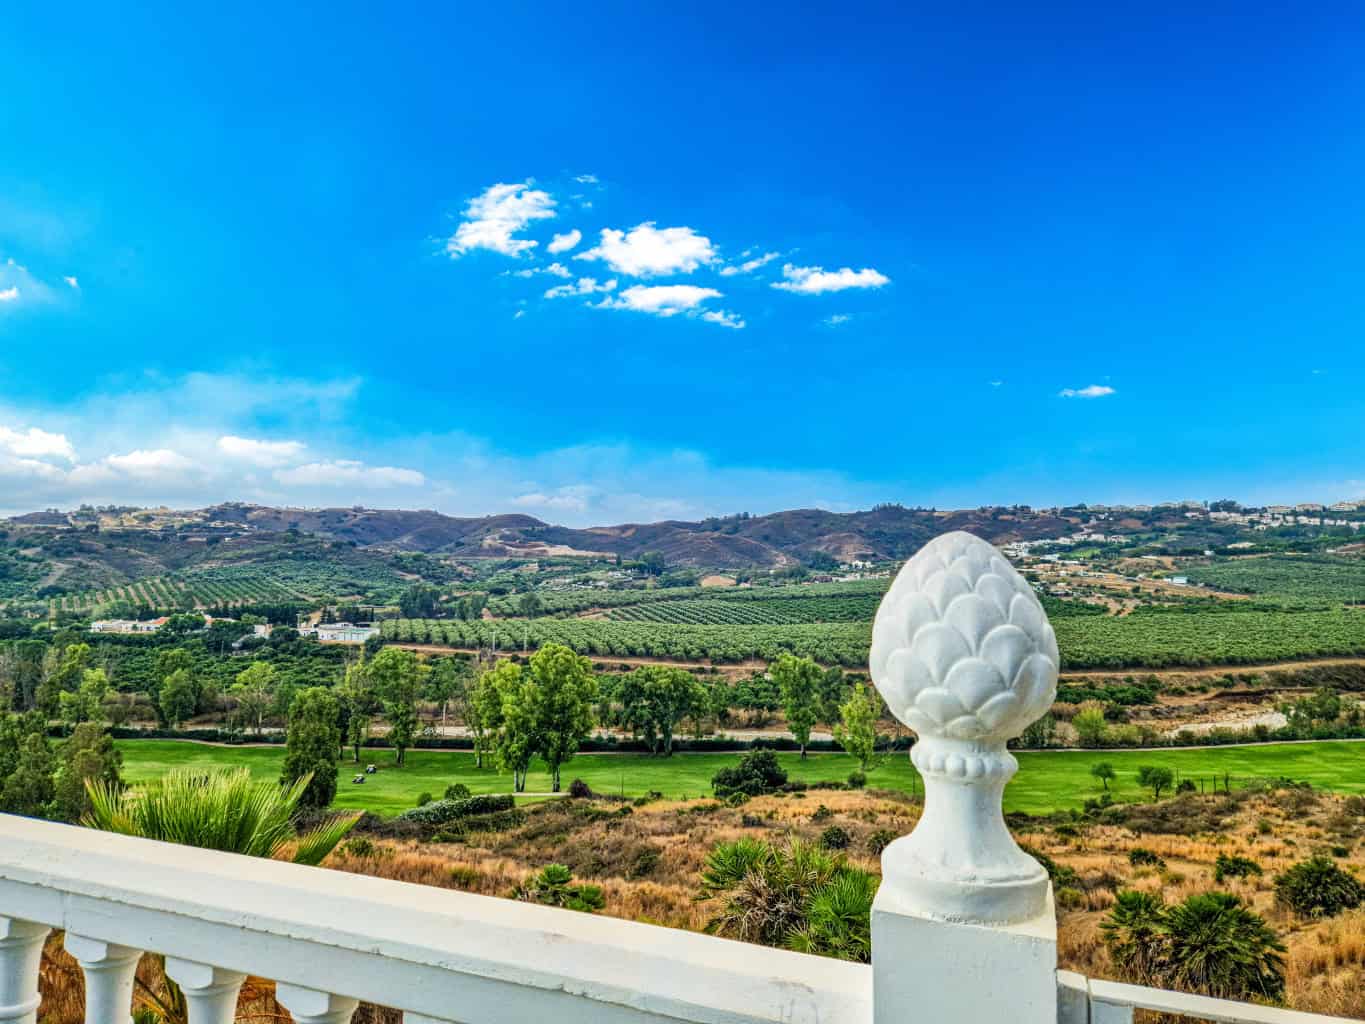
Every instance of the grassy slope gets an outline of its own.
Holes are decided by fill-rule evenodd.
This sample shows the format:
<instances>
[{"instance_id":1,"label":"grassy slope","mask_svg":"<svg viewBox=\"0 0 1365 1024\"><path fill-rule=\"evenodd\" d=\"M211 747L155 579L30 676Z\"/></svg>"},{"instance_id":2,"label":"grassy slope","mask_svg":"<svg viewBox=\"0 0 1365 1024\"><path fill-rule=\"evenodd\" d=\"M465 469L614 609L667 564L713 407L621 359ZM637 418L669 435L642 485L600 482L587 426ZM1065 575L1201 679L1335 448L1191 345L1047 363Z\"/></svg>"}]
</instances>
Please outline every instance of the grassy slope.
<instances>
[{"instance_id":1,"label":"grassy slope","mask_svg":"<svg viewBox=\"0 0 1365 1024\"><path fill-rule=\"evenodd\" d=\"M1210 777L1228 772L1237 783L1251 777L1287 777L1341 792L1365 793L1365 743L1330 742L1173 750L1022 753L1020 773L1005 792L1005 809L1041 813L1078 806L1099 790L1088 767L1099 760L1111 761L1119 775L1113 787L1118 799L1137 799L1144 793L1134 781L1138 765L1166 765L1185 775ZM355 766L342 763L336 806L392 814L412 806L423 791L439 796L449 783L464 782L473 792L508 792L511 777L475 768L472 755L465 752L411 751L405 769L392 768L393 751L373 750L365 757L381 769L361 786L350 783ZM735 762L736 754L689 754L666 760L634 755L580 755L564 768L564 780L580 777L596 790L638 795L654 789L671 798L708 795L711 775L721 766ZM224 747L177 741L132 740L118 742L124 756L124 778L136 782L152 778L175 766L247 765L258 778L276 778L284 754L281 747ZM793 754L778 754L793 780L843 780L855 766L846 754L812 754L804 764ZM919 781L905 754L889 759L869 774L870 786L908 790ZM545 771L533 771L528 781L528 792L548 792L550 782Z\"/></svg>"}]
</instances>

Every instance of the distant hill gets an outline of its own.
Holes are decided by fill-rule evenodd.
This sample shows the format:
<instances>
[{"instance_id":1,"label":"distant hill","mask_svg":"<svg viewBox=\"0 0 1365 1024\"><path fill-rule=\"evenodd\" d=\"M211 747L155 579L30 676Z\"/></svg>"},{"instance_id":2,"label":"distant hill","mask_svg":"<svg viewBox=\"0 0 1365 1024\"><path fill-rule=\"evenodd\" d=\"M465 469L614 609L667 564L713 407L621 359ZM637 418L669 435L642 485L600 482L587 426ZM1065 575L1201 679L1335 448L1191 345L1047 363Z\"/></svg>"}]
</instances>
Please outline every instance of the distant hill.
<instances>
[{"instance_id":1,"label":"distant hill","mask_svg":"<svg viewBox=\"0 0 1365 1024\"><path fill-rule=\"evenodd\" d=\"M963 528L998 543L1060 536L1075 531L1077 521L1050 515L999 509L939 511L889 505L847 514L806 508L765 515L578 528L556 526L523 514L458 518L432 511L351 508L303 509L228 503L197 510L125 509L33 513L3 521L14 542L31 535L52 555L85 562L87 571L106 560L111 580L206 562L257 558L270 546L270 537L293 533L376 553L415 553L462 558L544 557L554 555L640 556L657 550L670 565L703 568L779 567L809 560L819 552L841 561L904 559L934 535Z\"/></svg>"}]
</instances>

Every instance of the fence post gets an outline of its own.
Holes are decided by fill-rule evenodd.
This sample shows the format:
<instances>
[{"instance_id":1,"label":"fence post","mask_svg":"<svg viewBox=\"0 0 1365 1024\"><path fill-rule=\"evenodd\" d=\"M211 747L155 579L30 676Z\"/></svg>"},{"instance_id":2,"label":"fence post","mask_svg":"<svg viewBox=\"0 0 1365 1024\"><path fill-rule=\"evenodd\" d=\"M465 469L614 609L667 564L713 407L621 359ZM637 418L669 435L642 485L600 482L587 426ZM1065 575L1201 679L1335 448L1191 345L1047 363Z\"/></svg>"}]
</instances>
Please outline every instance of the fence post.
<instances>
[{"instance_id":1,"label":"fence post","mask_svg":"<svg viewBox=\"0 0 1365 1024\"><path fill-rule=\"evenodd\" d=\"M924 782L924 811L914 831L888 845L882 856L883 878L871 916L875 1024L1010 1022L1014 1024L1057 1024L1056 915L1048 877L1039 863L1019 849L1003 823L1002 793L1018 766L1005 744L1048 710L1055 695L1059 657L1054 633L1032 588L991 544L959 531L934 539L904 565L881 604L874 623L870 662L871 677L894 715L919 735L910 755Z\"/></svg>"}]
</instances>

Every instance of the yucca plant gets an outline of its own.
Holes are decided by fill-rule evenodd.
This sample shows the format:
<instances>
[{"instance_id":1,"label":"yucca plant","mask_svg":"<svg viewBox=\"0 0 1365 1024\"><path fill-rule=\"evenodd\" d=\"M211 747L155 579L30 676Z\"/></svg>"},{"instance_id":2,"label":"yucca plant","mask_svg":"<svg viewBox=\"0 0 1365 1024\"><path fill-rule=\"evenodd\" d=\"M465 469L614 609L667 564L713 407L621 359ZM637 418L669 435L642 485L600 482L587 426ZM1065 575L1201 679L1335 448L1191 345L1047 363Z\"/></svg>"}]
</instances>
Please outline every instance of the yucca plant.
<instances>
[{"instance_id":1,"label":"yucca plant","mask_svg":"<svg viewBox=\"0 0 1365 1024\"><path fill-rule=\"evenodd\" d=\"M337 815L300 834L292 823L311 776L304 776L286 786L253 781L247 768L207 770L177 769L141 787L120 788L95 780L86 782L92 808L82 821L88 827L202 848L279 859L315 866L343 840L360 815Z\"/></svg>"},{"instance_id":2,"label":"yucca plant","mask_svg":"<svg viewBox=\"0 0 1365 1024\"><path fill-rule=\"evenodd\" d=\"M292 823L311 777L307 774L284 787L268 781L254 782L247 767L232 769L177 769L141 787L122 788L97 780L86 780L91 807L81 824L96 829L202 848L317 865L342 841L361 815L337 815L300 834ZM164 972L164 957L156 956L154 976L150 985L140 977L135 981L145 1021L153 1016L165 1024L187 1024L187 1005L179 987Z\"/></svg>"}]
</instances>

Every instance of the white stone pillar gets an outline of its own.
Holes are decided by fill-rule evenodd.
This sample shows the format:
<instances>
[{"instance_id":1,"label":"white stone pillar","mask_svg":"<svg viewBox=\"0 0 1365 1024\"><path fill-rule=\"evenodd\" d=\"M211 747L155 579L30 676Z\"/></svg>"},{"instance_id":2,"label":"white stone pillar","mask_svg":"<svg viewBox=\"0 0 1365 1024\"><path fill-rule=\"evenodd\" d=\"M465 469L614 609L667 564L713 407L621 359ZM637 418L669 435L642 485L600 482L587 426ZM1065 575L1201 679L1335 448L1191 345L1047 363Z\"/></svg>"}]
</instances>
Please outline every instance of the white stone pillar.
<instances>
[{"instance_id":1,"label":"white stone pillar","mask_svg":"<svg viewBox=\"0 0 1365 1024\"><path fill-rule=\"evenodd\" d=\"M1032 588L991 544L959 531L935 538L904 565L881 603L873 627L870 674L892 713L918 735L911 758L925 781L925 809L913 833L893 841L882 854L883 878L872 912L874 1024L907 1024L915 1020L962 1024L1008 1019L1011 1024L1057 1024L1056 929L1049 880L1040 864L1019 849L1003 823L1002 793L1018 766L1005 744L1049 709L1055 696L1059 656L1054 633Z\"/></svg>"},{"instance_id":2,"label":"white stone pillar","mask_svg":"<svg viewBox=\"0 0 1365 1024\"><path fill-rule=\"evenodd\" d=\"M296 1024L348 1024L358 1005L357 999L285 983L278 983L276 990L276 1000L288 1010Z\"/></svg>"},{"instance_id":3,"label":"white stone pillar","mask_svg":"<svg viewBox=\"0 0 1365 1024\"><path fill-rule=\"evenodd\" d=\"M135 973L142 954L139 950L67 932L64 942L66 950L77 960L83 971L85 980L85 1024L129 1024Z\"/></svg>"},{"instance_id":4,"label":"white stone pillar","mask_svg":"<svg viewBox=\"0 0 1365 1024\"><path fill-rule=\"evenodd\" d=\"M189 1024L233 1024L239 991L246 977L244 973L232 971L198 962L167 957L164 973L180 987L186 999Z\"/></svg>"},{"instance_id":5,"label":"white stone pillar","mask_svg":"<svg viewBox=\"0 0 1365 1024\"><path fill-rule=\"evenodd\" d=\"M51 930L48 926L7 917L0 915L0 1024L35 1024L40 1000L38 985L39 971L44 943Z\"/></svg>"}]
</instances>

